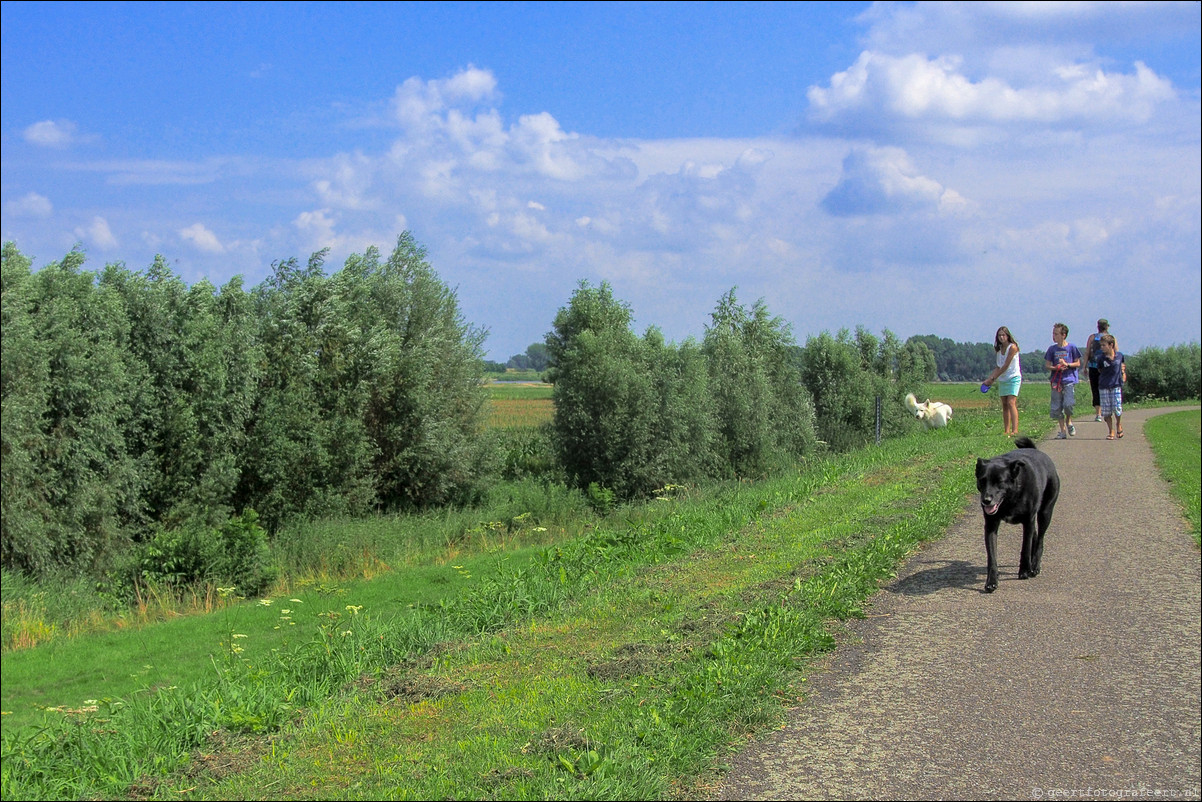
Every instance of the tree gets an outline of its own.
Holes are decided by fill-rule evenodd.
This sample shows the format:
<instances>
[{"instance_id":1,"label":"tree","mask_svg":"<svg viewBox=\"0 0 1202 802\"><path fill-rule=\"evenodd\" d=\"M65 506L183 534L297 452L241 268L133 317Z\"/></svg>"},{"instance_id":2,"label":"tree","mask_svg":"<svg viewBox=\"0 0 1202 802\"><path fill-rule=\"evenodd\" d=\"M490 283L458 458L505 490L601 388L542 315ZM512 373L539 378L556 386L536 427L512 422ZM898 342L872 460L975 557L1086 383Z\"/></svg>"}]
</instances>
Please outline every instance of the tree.
<instances>
[{"instance_id":1,"label":"tree","mask_svg":"<svg viewBox=\"0 0 1202 802\"><path fill-rule=\"evenodd\" d=\"M128 326L119 296L109 288L97 286L95 274L83 270L84 254L78 250L30 275L29 263L12 248L4 248L4 386L5 450L3 558L5 565L39 575L59 568L89 573L128 542L130 530L144 519L141 498L143 478L125 443L134 414L130 401L138 396L138 365L128 357Z\"/></svg>"},{"instance_id":2,"label":"tree","mask_svg":"<svg viewBox=\"0 0 1202 802\"><path fill-rule=\"evenodd\" d=\"M703 346L708 361L710 386L716 411L719 449L728 471L735 476L761 477L795 461L815 448L814 408L793 358L795 343L787 326L780 318L771 317L763 301L759 301L749 310L739 304L733 288L720 299L706 332Z\"/></svg>"},{"instance_id":3,"label":"tree","mask_svg":"<svg viewBox=\"0 0 1202 802\"><path fill-rule=\"evenodd\" d=\"M595 288L582 280L566 307L558 312L545 342L550 360L548 378L554 386L553 445L569 480L582 489L593 483L627 497L651 490L639 475L646 461L642 458L652 430L652 381L639 367L637 337L628 329L632 316L628 305L615 299L607 282Z\"/></svg>"},{"instance_id":4,"label":"tree","mask_svg":"<svg viewBox=\"0 0 1202 802\"><path fill-rule=\"evenodd\" d=\"M365 422L375 449L374 463L378 498L386 508L417 508L470 500L480 493L495 467L482 435L486 419L488 395L484 387L481 362L485 332L469 325L459 312L457 296L438 277L426 260L426 253L408 232L403 232L387 262L379 266L370 250L361 269L371 291L365 300L373 314L370 341L372 349L372 372L367 376L369 392Z\"/></svg>"}]
</instances>

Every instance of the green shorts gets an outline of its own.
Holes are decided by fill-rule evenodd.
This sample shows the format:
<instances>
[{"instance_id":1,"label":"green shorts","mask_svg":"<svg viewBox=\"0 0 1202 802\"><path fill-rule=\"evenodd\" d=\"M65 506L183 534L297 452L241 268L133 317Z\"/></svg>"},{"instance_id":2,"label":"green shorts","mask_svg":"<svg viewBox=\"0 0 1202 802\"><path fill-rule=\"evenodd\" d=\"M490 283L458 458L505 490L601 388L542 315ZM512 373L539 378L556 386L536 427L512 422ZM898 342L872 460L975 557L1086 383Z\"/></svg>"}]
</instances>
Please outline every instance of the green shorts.
<instances>
[{"instance_id":1,"label":"green shorts","mask_svg":"<svg viewBox=\"0 0 1202 802\"><path fill-rule=\"evenodd\" d=\"M1020 375L1007 380L997 381L996 386L1001 396L1018 396L1022 380Z\"/></svg>"}]
</instances>

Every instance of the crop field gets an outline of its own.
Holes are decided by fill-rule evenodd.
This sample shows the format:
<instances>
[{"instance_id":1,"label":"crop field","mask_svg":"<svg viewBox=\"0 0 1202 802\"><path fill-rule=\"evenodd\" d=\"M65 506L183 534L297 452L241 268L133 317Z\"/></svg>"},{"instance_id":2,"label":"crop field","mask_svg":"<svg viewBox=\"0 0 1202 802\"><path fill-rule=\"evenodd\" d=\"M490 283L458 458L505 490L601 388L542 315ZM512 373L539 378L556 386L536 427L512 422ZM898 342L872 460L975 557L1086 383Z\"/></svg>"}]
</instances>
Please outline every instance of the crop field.
<instances>
[{"instance_id":1,"label":"crop field","mask_svg":"<svg viewBox=\"0 0 1202 802\"><path fill-rule=\"evenodd\" d=\"M533 428L550 421L553 414L552 389L551 385L540 383L494 383L489 385L491 397L490 428L508 429Z\"/></svg>"},{"instance_id":2,"label":"crop field","mask_svg":"<svg viewBox=\"0 0 1202 802\"><path fill-rule=\"evenodd\" d=\"M494 383L489 385L491 399L490 428L508 429L531 428L550 422L554 411L551 385L537 382ZM1000 417L1000 406L996 390L982 396L976 384L957 383L932 384L921 400L928 398L949 403L959 411L997 409ZM1025 410L1029 413L1041 409L1045 412L1048 399L1047 384L1033 382L1024 386L1020 396L1020 414Z\"/></svg>"}]
</instances>

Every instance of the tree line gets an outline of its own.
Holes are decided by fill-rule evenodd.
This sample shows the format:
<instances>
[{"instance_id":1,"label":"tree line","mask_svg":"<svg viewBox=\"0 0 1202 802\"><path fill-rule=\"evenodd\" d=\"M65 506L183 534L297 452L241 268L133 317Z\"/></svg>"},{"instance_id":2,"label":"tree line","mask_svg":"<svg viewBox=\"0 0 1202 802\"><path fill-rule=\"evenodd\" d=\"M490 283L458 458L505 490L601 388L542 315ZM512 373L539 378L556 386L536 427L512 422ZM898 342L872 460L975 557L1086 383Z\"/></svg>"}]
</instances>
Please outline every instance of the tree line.
<instances>
[{"instance_id":1,"label":"tree line","mask_svg":"<svg viewBox=\"0 0 1202 802\"><path fill-rule=\"evenodd\" d=\"M473 504L498 480L523 477L567 484L602 502L647 496L670 484L766 476L824 451L854 448L875 437L877 397L883 402L882 437L914 425L901 398L937 377L937 352L921 337L902 342L887 330L878 337L862 327L810 338L803 347L761 301L746 307L732 290L718 300L702 338L669 344L655 326L638 335L631 330L632 311L608 286L581 282L541 343L526 355L544 362L556 405L552 424L534 434L488 431L483 331L463 319L455 293L442 282L411 233L404 232L387 258L373 247L327 275L324 253L273 263L271 276L248 291L237 277L218 288L205 280L188 287L160 256L143 272L115 263L93 273L78 249L36 271L12 242L2 246L0 565L43 579L59 574L104 577L122 594L145 582L176 584L218 579L251 595L272 581L268 542L287 522ZM1184 359L1161 357L1161 375L1180 378L1197 395L1197 345ZM974 380L992 368L990 359L971 370Z\"/></svg>"}]
</instances>

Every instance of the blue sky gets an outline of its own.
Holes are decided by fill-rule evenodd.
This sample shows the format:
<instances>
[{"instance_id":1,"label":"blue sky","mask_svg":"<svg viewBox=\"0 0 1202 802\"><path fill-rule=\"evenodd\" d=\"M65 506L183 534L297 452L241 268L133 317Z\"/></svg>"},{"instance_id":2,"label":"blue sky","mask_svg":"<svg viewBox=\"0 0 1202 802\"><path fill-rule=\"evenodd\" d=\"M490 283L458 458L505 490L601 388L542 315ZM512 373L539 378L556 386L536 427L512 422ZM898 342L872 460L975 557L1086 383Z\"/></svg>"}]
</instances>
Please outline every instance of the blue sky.
<instances>
[{"instance_id":1,"label":"blue sky","mask_svg":"<svg viewBox=\"0 0 1202 802\"><path fill-rule=\"evenodd\" d=\"M542 339L580 281L607 282L633 310L638 331L657 325L671 341L701 336L720 297L731 288L748 305L761 298L799 339L848 327L990 342L998 325L1008 325L1025 351L1048 345L1052 323L1063 320L1080 343L1104 315L1127 352L1202 338L1202 68L1200 4L1182 3L178 3L2 3L1 231L40 267L81 245L93 270L113 261L142 270L161 252L187 282L263 281L273 262L330 247L329 270L373 244L388 253L402 229L412 231L472 325L488 330L488 356L501 361Z\"/></svg>"}]
</instances>

